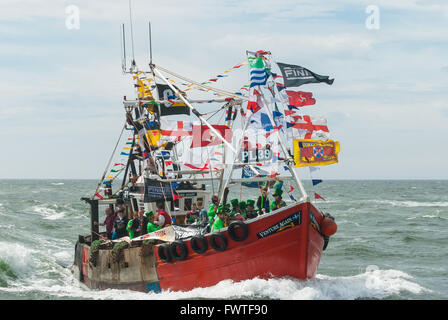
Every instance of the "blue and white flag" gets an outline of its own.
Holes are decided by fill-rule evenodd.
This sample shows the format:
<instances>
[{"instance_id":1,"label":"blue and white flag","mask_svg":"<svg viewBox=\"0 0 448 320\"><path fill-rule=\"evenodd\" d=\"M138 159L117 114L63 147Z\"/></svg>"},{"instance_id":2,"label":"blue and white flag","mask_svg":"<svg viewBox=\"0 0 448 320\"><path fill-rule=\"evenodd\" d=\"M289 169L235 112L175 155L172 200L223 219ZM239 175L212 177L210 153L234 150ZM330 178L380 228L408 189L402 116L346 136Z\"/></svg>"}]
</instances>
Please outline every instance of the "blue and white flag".
<instances>
[{"instance_id":1,"label":"blue and white flag","mask_svg":"<svg viewBox=\"0 0 448 320\"><path fill-rule=\"evenodd\" d=\"M267 80L267 75L265 66L262 59L259 56L258 58L254 57L249 57L248 60L249 60L250 72L250 87L252 87L258 85L265 85Z\"/></svg>"},{"instance_id":2,"label":"blue and white flag","mask_svg":"<svg viewBox=\"0 0 448 320\"><path fill-rule=\"evenodd\" d=\"M312 181L312 185L314 186L322 182L323 180L317 177L316 176L316 172L320 170L320 168L311 166L309 168L310 172L310 176Z\"/></svg>"}]
</instances>

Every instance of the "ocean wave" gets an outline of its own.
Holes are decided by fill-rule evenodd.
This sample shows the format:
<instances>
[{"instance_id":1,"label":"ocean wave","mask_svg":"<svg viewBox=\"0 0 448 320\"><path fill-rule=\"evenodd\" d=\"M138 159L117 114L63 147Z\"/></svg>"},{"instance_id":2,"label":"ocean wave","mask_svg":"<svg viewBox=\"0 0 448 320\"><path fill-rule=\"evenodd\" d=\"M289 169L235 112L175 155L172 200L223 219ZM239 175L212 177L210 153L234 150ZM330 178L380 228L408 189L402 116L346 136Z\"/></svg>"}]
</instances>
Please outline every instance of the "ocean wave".
<instances>
[{"instance_id":1,"label":"ocean wave","mask_svg":"<svg viewBox=\"0 0 448 320\"><path fill-rule=\"evenodd\" d=\"M144 293L127 290L110 289L99 291L89 289L83 284L75 280L68 269L63 269L64 277L63 283L48 279L36 279L28 285L21 284L16 286L1 290L11 292L37 291L43 293L48 297L63 298L74 298L104 300L167 300L190 299L267 299L290 300L327 300L382 299L405 292L416 294L426 293L431 291L412 281L413 277L399 270L375 270L352 276L337 277L322 275L317 275L315 279L303 281L289 278L261 279L257 278L236 282L229 280L225 280L212 287L198 288L185 292L177 292L165 291L161 293Z\"/></svg>"},{"instance_id":2,"label":"ocean wave","mask_svg":"<svg viewBox=\"0 0 448 320\"><path fill-rule=\"evenodd\" d=\"M43 219L51 220L55 220L63 218L65 216L65 212L64 211L58 212L56 209L50 208L44 205L36 205L38 206L33 206L33 211L43 216Z\"/></svg>"},{"instance_id":3,"label":"ocean wave","mask_svg":"<svg viewBox=\"0 0 448 320\"><path fill-rule=\"evenodd\" d=\"M34 264L36 260L32 257L35 255L36 251L28 248L22 245L17 243L5 242L0 242L0 260L5 264L17 275L25 274L29 272L32 272L35 268Z\"/></svg>"},{"instance_id":4,"label":"ocean wave","mask_svg":"<svg viewBox=\"0 0 448 320\"><path fill-rule=\"evenodd\" d=\"M57 182L53 182L50 184L56 186L60 185L64 185L64 183L60 182L55 183Z\"/></svg>"},{"instance_id":5,"label":"ocean wave","mask_svg":"<svg viewBox=\"0 0 448 320\"><path fill-rule=\"evenodd\" d=\"M427 202L409 201L389 200L368 200L368 202L380 203L381 204L386 204L398 207L448 207L448 202Z\"/></svg>"}]
</instances>

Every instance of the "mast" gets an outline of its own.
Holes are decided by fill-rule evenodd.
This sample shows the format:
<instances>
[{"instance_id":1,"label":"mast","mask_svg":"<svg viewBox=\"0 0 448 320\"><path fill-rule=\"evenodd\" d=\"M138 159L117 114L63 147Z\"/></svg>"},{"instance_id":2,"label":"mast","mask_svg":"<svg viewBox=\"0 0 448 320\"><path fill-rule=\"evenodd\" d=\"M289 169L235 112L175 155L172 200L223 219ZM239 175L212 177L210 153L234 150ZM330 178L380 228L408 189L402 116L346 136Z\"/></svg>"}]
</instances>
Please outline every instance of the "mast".
<instances>
[{"instance_id":1,"label":"mast","mask_svg":"<svg viewBox=\"0 0 448 320\"><path fill-rule=\"evenodd\" d=\"M306 201L310 200L297 173L294 169L295 167L293 166L294 162L285 145L282 140L278 129L275 133L282 149L282 150L285 155L287 159L285 162L289 169L289 170L297 183L301 191L303 197L305 201ZM272 115L272 111L270 107L262 94L261 93L261 97L265 106L266 107L268 112L267 113L272 126L275 127L276 125ZM258 86L260 90L261 92L261 90L260 86Z\"/></svg>"}]
</instances>

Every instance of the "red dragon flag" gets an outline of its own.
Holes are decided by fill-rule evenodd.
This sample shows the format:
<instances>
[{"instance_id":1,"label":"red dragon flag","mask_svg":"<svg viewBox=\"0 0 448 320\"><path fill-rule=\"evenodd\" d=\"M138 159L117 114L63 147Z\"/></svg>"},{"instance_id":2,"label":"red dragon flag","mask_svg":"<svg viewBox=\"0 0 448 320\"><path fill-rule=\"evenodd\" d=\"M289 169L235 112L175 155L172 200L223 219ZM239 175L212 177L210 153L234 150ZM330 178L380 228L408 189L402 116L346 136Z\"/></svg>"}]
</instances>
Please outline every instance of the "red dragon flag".
<instances>
[{"instance_id":1,"label":"red dragon flag","mask_svg":"<svg viewBox=\"0 0 448 320\"><path fill-rule=\"evenodd\" d=\"M193 136L192 143L190 148L212 146L221 144L224 142L218 137L217 137L209 127L205 125L194 125L192 130ZM230 143L232 142L233 133L231 129L226 125L212 125L213 128L218 131L225 140Z\"/></svg>"},{"instance_id":2,"label":"red dragon flag","mask_svg":"<svg viewBox=\"0 0 448 320\"><path fill-rule=\"evenodd\" d=\"M288 95L289 100L289 104L288 108L293 108L306 106L310 105L314 105L317 101L312 97L312 93L310 92L296 91L286 90L286 94Z\"/></svg>"}]
</instances>

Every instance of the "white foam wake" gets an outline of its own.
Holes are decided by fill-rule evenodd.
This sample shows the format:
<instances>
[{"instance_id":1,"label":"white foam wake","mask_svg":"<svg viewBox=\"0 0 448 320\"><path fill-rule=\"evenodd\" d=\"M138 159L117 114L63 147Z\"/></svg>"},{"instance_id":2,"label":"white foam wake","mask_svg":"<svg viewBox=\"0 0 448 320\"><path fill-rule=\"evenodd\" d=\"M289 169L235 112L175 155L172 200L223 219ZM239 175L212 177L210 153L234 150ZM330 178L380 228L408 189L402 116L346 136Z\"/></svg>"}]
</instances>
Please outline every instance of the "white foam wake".
<instances>
[{"instance_id":1,"label":"white foam wake","mask_svg":"<svg viewBox=\"0 0 448 320\"><path fill-rule=\"evenodd\" d=\"M197 288L187 292L172 292L168 291L157 294L153 293L143 293L126 290L119 290L111 289L100 291L89 289L75 280L68 269L59 269L63 278L58 280L35 277L28 283L23 283L0 290L23 293L27 291L38 291L50 298L74 298L104 300L149 300L206 299L268 299L291 300L349 300L362 298L379 299L403 293L421 294L431 291L412 281L413 277L399 270L375 270L352 276L337 277L318 275L315 279L304 281L289 278L271 279L266 280L257 278L238 282L227 280L222 281L214 286L206 288Z\"/></svg>"}]
</instances>

